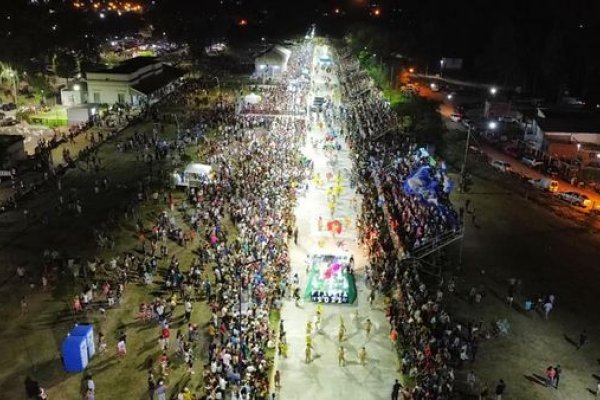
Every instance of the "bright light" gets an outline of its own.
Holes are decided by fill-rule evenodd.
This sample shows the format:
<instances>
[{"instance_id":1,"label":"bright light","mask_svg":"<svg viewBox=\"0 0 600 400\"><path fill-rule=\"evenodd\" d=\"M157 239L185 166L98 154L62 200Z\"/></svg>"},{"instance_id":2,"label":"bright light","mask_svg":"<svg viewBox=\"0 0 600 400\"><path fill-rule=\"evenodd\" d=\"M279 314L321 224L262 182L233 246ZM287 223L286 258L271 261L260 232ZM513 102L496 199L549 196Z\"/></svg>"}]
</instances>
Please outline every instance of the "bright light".
<instances>
[{"instance_id":1,"label":"bright light","mask_svg":"<svg viewBox=\"0 0 600 400\"><path fill-rule=\"evenodd\" d=\"M96 115L97 111L98 110L94 107L93 109L92 107L90 111L91 115Z\"/></svg>"},{"instance_id":2,"label":"bright light","mask_svg":"<svg viewBox=\"0 0 600 400\"><path fill-rule=\"evenodd\" d=\"M378 16L380 16L381 12L381 10L377 8L373 11L373 15Z\"/></svg>"},{"instance_id":3,"label":"bright light","mask_svg":"<svg viewBox=\"0 0 600 400\"><path fill-rule=\"evenodd\" d=\"M577 150L579 151L581 148L581 144L579 143L577 143Z\"/></svg>"},{"instance_id":4,"label":"bright light","mask_svg":"<svg viewBox=\"0 0 600 400\"><path fill-rule=\"evenodd\" d=\"M73 87L73 90L78 91L82 90L81 89L81 86L79 84L75 84Z\"/></svg>"},{"instance_id":5,"label":"bright light","mask_svg":"<svg viewBox=\"0 0 600 400\"><path fill-rule=\"evenodd\" d=\"M262 64L260 66L259 64L259 69L261 69L262 70L266 68L266 65Z\"/></svg>"},{"instance_id":6,"label":"bright light","mask_svg":"<svg viewBox=\"0 0 600 400\"><path fill-rule=\"evenodd\" d=\"M496 87L491 87L489 90L490 94L492 95L496 95L498 90Z\"/></svg>"},{"instance_id":7,"label":"bright light","mask_svg":"<svg viewBox=\"0 0 600 400\"><path fill-rule=\"evenodd\" d=\"M102 20L103 19L105 18L105 14L104 13L100 13L99 16Z\"/></svg>"},{"instance_id":8,"label":"bright light","mask_svg":"<svg viewBox=\"0 0 600 400\"><path fill-rule=\"evenodd\" d=\"M411 74L415 72L415 69L411 67L410 69L409 67L409 73L411 73Z\"/></svg>"},{"instance_id":9,"label":"bright light","mask_svg":"<svg viewBox=\"0 0 600 400\"><path fill-rule=\"evenodd\" d=\"M335 14L339 14L340 13L340 9L338 8L337 8L334 10Z\"/></svg>"},{"instance_id":10,"label":"bright light","mask_svg":"<svg viewBox=\"0 0 600 400\"><path fill-rule=\"evenodd\" d=\"M497 122L493 121L490 121L488 124L488 128L491 130L495 130L497 127Z\"/></svg>"},{"instance_id":11,"label":"bright light","mask_svg":"<svg viewBox=\"0 0 600 400\"><path fill-rule=\"evenodd\" d=\"M245 19L241 19L238 24L240 26L246 26L248 23L249 22Z\"/></svg>"},{"instance_id":12,"label":"bright light","mask_svg":"<svg viewBox=\"0 0 600 400\"><path fill-rule=\"evenodd\" d=\"M452 100L453 96L452 94L448 94L447 97L448 100Z\"/></svg>"}]
</instances>

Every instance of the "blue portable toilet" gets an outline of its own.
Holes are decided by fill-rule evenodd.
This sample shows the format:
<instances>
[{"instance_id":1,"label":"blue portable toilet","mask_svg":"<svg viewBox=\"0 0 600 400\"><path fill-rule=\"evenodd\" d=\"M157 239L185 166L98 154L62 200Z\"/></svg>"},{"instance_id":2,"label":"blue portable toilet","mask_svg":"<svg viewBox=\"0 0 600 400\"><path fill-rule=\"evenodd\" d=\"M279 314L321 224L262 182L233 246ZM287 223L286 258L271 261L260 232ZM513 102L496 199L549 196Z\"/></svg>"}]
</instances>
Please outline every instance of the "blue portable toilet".
<instances>
[{"instance_id":1,"label":"blue portable toilet","mask_svg":"<svg viewBox=\"0 0 600 400\"><path fill-rule=\"evenodd\" d=\"M95 353L94 332L93 325L75 325L70 332L70 336L80 336L85 338L86 340L88 359L91 359Z\"/></svg>"},{"instance_id":2,"label":"blue portable toilet","mask_svg":"<svg viewBox=\"0 0 600 400\"><path fill-rule=\"evenodd\" d=\"M88 353L86 341L86 338L82 336L67 336L63 342L61 352L63 360L64 368L66 372L76 373L81 372L85 369L88 363Z\"/></svg>"}]
</instances>

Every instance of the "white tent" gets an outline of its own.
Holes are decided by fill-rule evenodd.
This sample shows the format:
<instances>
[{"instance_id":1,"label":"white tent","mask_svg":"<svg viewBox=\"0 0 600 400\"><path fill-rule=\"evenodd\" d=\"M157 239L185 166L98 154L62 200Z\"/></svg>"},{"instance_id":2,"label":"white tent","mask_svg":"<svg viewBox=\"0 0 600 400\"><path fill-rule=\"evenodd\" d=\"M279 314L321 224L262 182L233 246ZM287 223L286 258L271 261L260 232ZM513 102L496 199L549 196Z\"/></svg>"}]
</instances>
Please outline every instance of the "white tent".
<instances>
[{"instance_id":1,"label":"white tent","mask_svg":"<svg viewBox=\"0 0 600 400\"><path fill-rule=\"evenodd\" d=\"M211 166L199 163L189 163L186 167L182 175L176 171L172 174L172 181L175 186L184 187L198 187L202 184L208 182L212 180L211 176L212 170Z\"/></svg>"},{"instance_id":2,"label":"white tent","mask_svg":"<svg viewBox=\"0 0 600 400\"><path fill-rule=\"evenodd\" d=\"M208 176L211 172L212 171L212 167L208 165L197 163L192 163L187 165L184 171L184 176L189 176L191 177L196 176L200 177L204 176Z\"/></svg>"},{"instance_id":3,"label":"white tent","mask_svg":"<svg viewBox=\"0 0 600 400\"><path fill-rule=\"evenodd\" d=\"M260 102L262 98L261 97L261 96L254 93L252 93L250 94L245 96L244 98L244 102L250 104L256 104Z\"/></svg>"},{"instance_id":4,"label":"white tent","mask_svg":"<svg viewBox=\"0 0 600 400\"><path fill-rule=\"evenodd\" d=\"M277 45L266 51L255 58L255 64L256 72L263 75L277 75L283 72L287 69L287 65L292 52L288 49L282 46Z\"/></svg>"}]
</instances>

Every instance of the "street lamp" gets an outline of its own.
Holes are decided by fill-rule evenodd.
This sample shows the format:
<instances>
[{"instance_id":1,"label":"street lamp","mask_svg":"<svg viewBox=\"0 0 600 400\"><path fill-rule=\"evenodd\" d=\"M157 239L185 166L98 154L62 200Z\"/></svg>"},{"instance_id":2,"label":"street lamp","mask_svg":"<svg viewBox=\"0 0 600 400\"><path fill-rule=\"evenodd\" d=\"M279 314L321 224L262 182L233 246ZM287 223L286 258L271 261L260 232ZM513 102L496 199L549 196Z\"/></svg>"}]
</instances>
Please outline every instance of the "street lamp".
<instances>
[{"instance_id":1,"label":"street lamp","mask_svg":"<svg viewBox=\"0 0 600 400\"><path fill-rule=\"evenodd\" d=\"M443 75L444 61L444 60L445 59L441 59L440 62L440 77L444 76Z\"/></svg>"},{"instance_id":2,"label":"street lamp","mask_svg":"<svg viewBox=\"0 0 600 400\"><path fill-rule=\"evenodd\" d=\"M495 96L497 93L498 89L495 87L491 87L489 90L490 94L493 96Z\"/></svg>"},{"instance_id":3,"label":"street lamp","mask_svg":"<svg viewBox=\"0 0 600 400\"><path fill-rule=\"evenodd\" d=\"M447 99L450 100L454 99L453 98L453 96L451 93L447 95Z\"/></svg>"},{"instance_id":4,"label":"street lamp","mask_svg":"<svg viewBox=\"0 0 600 400\"><path fill-rule=\"evenodd\" d=\"M497 127L497 122L495 121L490 121L488 124L488 128L491 130L495 130Z\"/></svg>"}]
</instances>

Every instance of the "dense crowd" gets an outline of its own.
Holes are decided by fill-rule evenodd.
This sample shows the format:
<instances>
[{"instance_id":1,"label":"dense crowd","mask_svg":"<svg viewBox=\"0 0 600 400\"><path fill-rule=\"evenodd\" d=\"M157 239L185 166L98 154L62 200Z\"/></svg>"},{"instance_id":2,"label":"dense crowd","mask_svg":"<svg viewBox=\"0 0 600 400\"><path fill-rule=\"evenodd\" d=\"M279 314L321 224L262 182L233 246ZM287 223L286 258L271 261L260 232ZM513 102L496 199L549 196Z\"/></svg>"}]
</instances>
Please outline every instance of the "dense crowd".
<instances>
[{"instance_id":1,"label":"dense crowd","mask_svg":"<svg viewBox=\"0 0 600 400\"><path fill-rule=\"evenodd\" d=\"M313 45L308 45L295 48L292 56L288 61L288 65L279 75L276 80L267 85L257 84L251 87L251 95L243 97L239 100L239 109L241 113L248 114L303 114L305 111L309 81L309 69L306 68L305 62L312 53L313 49Z\"/></svg>"},{"instance_id":2,"label":"dense crowd","mask_svg":"<svg viewBox=\"0 0 600 400\"><path fill-rule=\"evenodd\" d=\"M421 275L415 263L408 259L398 261L398 245L409 251L425 243L437 235L456 228L458 224L456 216L443 189L443 181L436 191L436 201L406 186L408 180L415 177L415 171L425 166L432 167L428 172L433 175L431 180L440 180L442 164L431 166L429 156L418 152L414 141L406 137L400 137L375 143L369 140L388 129L388 117L383 116L387 106L365 107L361 105L350 109L350 140L357 159L357 172L360 177L359 190L363 195L363 207L359 224L361 241L371 257L366 279L373 289L390 295L391 302L385 312L390 322L390 340L399 345L403 375L413 377L416 383L412 389L404 388L402 394L405 399L453 399L455 388L455 368L459 368L465 361L474 359L476 355L479 325L471 324L464 325L452 320L444 308L444 292L440 282L427 282ZM381 101L380 97L364 87L346 84L346 96L370 97L370 101L361 101L360 104L373 104ZM387 228L398 234L401 243L394 243ZM388 205L392 215L387 219L382 210L384 204Z\"/></svg>"}]
</instances>

